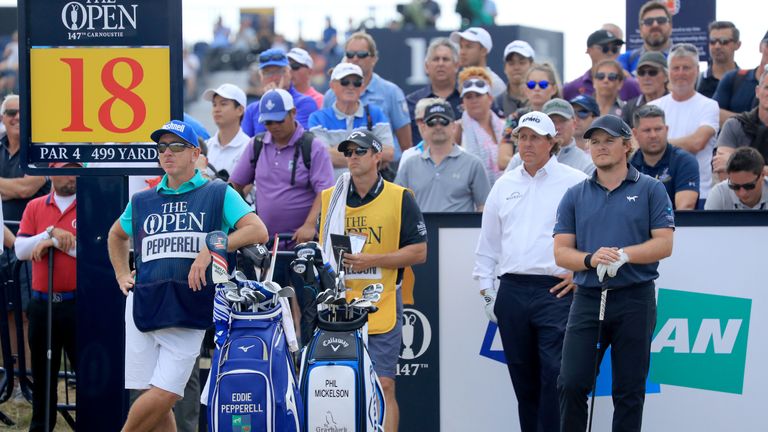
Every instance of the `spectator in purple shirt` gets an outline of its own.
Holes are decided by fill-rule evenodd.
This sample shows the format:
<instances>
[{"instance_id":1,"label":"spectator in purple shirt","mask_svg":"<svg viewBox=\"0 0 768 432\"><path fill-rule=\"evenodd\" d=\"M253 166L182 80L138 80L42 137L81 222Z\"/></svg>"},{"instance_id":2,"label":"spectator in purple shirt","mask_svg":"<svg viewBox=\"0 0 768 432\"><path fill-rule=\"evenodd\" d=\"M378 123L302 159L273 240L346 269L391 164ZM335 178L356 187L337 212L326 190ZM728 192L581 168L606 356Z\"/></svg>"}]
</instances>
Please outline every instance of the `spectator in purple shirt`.
<instances>
[{"instance_id":1,"label":"spectator in purple shirt","mask_svg":"<svg viewBox=\"0 0 768 432\"><path fill-rule=\"evenodd\" d=\"M593 66L580 77L564 85L563 90L563 96L565 100L570 100L581 94L591 96L595 93L592 76L599 62L606 60L616 60L618 56L624 41L609 31L600 29L594 32L588 37L586 53L589 55ZM641 94L639 86L636 80L630 74L624 73L625 77L624 81L619 93L619 97L623 102Z\"/></svg>"}]
</instances>

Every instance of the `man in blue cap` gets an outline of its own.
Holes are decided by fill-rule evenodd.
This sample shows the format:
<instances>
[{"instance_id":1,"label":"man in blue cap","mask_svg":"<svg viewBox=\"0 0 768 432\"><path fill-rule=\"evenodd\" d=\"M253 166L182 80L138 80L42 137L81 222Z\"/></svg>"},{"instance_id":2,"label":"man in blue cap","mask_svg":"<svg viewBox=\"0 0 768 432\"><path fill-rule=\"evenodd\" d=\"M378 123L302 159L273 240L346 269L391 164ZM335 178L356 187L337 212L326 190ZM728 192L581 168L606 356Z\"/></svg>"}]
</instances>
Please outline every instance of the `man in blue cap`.
<instances>
[{"instance_id":1,"label":"man in blue cap","mask_svg":"<svg viewBox=\"0 0 768 432\"><path fill-rule=\"evenodd\" d=\"M284 50L279 48L272 48L261 53L258 58L260 81L262 88L261 95L272 89L280 88L289 92L292 97L296 112L296 121L308 130L308 117L319 108L312 98L301 93L292 85L288 57ZM267 131L265 126L259 122L259 100L247 105L241 126L246 135L253 137L258 133Z\"/></svg>"},{"instance_id":2,"label":"man in blue cap","mask_svg":"<svg viewBox=\"0 0 768 432\"><path fill-rule=\"evenodd\" d=\"M151 139L156 142L161 168L166 172L160 183L154 188L135 194L123 213L110 230L108 243L109 253L119 287L126 297L126 320L125 388L144 391L131 408L123 431L151 430L176 431L172 407L184 395L184 389L195 363L205 331L211 324L214 290L208 267L212 258L203 241L208 232L218 230L229 232L228 250L232 252L243 246L268 241L267 230L259 218L234 190L221 181L207 181L194 166L200 154L197 135L189 124L173 119L151 134ZM136 271L130 271L128 255L132 237Z\"/></svg>"},{"instance_id":3,"label":"man in blue cap","mask_svg":"<svg viewBox=\"0 0 768 432\"><path fill-rule=\"evenodd\" d=\"M595 368L610 345L613 371L613 431L641 431L646 379L649 368L651 339L656 320L655 283L659 261L671 255L675 225L671 201L662 183L637 171L627 160L632 150L630 127L617 116L605 115L595 120L585 134L596 170L592 177L570 188L563 197L558 207L554 232L554 252L556 264L574 272L574 282L578 286L570 309L563 347L560 374L557 384L560 402L561 432L585 431L587 421L587 398L592 386Z\"/></svg>"},{"instance_id":4,"label":"man in blue cap","mask_svg":"<svg viewBox=\"0 0 768 432\"><path fill-rule=\"evenodd\" d=\"M584 134L591 126L593 121L601 115L597 103L593 97L585 95L579 95L569 101L574 109L575 130L574 135L577 147L589 154L588 144L588 140L583 138Z\"/></svg>"}]
</instances>

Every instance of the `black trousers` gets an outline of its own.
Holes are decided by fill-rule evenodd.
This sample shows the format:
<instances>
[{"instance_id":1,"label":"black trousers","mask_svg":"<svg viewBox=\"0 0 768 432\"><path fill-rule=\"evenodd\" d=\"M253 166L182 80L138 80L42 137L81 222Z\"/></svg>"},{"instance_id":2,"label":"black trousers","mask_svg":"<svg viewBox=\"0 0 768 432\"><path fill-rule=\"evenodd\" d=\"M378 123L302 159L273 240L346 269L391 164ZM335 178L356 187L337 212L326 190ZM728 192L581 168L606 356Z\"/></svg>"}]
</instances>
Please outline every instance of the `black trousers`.
<instances>
[{"instance_id":1,"label":"black trousers","mask_svg":"<svg viewBox=\"0 0 768 432\"><path fill-rule=\"evenodd\" d=\"M33 383L33 413L29 431L34 432L53 431L56 421L56 417L58 373L63 349L71 363L71 370L75 370L77 366L76 333L76 301L68 300L53 304L52 331L51 384L51 396L50 403L51 411L49 428L45 429L45 417L47 329L47 301L43 300L31 299L28 308L29 331L28 335L31 354L31 363Z\"/></svg>"},{"instance_id":2,"label":"black trousers","mask_svg":"<svg viewBox=\"0 0 768 432\"><path fill-rule=\"evenodd\" d=\"M641 431L646 379L649 369L651 339L656 323L655 287L653 281L648 283L608 290L601 336L601 349L598 354L601 362L606 349L611 345L612 385L612 394L614 410L612 431L617 432ZM595 361L600 299L600 290L595 288L579 288L576 292L570 311L563 349L561 373L558 382L560 404L561 432L584 432L587 422L587 398L591 390Z\"/></svg>"},{"instance_id":3,"label":"black trousers","mask_svg":"<svg viewBox=\"0 0 768 432\"><path fill-rule=\"evenodd\" d=\"M544 432L557 431L559 427L559 409L556 383L560 368L562 345L572 294L559 298L548 291L563 279L549 276L509 274L502 276L494 311L497 317L499 330L509 372L517 399L519 419L522 432Z\"/></svg>"}]
</instances>

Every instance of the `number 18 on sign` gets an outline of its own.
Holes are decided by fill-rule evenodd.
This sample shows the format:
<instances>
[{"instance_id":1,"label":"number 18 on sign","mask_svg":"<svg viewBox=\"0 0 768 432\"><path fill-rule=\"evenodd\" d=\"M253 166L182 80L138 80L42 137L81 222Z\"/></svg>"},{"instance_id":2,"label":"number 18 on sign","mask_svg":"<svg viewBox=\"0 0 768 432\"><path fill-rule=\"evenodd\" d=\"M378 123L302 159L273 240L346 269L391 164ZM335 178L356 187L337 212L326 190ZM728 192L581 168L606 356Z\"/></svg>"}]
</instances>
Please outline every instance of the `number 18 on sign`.
<instances>
[{"instance_id":1,"label":"number 18 on sign","mask_svg":"<svg viewBox=\"0 0 768 432\"><path fill-rule=\"evenodd\" d=\"M115 48L108 47L88 48L34 48L30 50L32 142L146 142L154 128L170 119L170 90L169 49L165 47Z\"/></svg>"}]
</instances>

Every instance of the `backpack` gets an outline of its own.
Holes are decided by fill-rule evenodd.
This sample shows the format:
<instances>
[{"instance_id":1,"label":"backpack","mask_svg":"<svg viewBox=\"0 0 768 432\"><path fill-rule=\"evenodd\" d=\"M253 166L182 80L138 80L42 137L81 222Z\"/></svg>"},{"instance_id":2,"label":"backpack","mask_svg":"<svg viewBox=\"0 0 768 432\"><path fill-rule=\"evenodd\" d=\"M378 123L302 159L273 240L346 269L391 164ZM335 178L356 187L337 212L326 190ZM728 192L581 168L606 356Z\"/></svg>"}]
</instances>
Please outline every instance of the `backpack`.
<instances>
[{"instance_id":1,"label":"backpack","mask_svg":"<svg viewBox=\"0 0 768 432\"><path fill-rule=\"evenodd\" d=\"M310 343L303 351L300 378L301 395L304 402L305 431L332 431L367 432L384 431L385 403L382 388L367 349L367 311L354 310L353 316L349 321L335 322L328 322L329 310L319 312L318 327Z\"/></svg>"},{"instance_id":2,"label":"backpack","mask_svg":"<svg viewBox=\"0 0 768 432\"><path fill-rule=\"evenodd\" d=\"M295 185L296 164L297 166L299 152L301 152L304 165L311 174L311 157L312 143L314 139L314 134L306 130L294 145L294 152L291 179L291 186ZM253 152L253 157L251 160L251 164L255 170L263 145L263 139L266 133L265 131L261 133L257 134L252 138ZM308 175L308 187L311 187L311 180Z\"/></svg>"},{"instance_id":3,"label":"backpack","mask_svg":"<svg viewBox=\"0 0 768 432\"><path fill-rule=\"evenodd\" d=\"M273 431L300 432L303 419L303 408L291 357L281 323L283 318L280 305L270 310L259 312L231 312L227 334L223 342L217 345L211 365L207 403L209 432Z\"/></svg>"}]
</instances>

